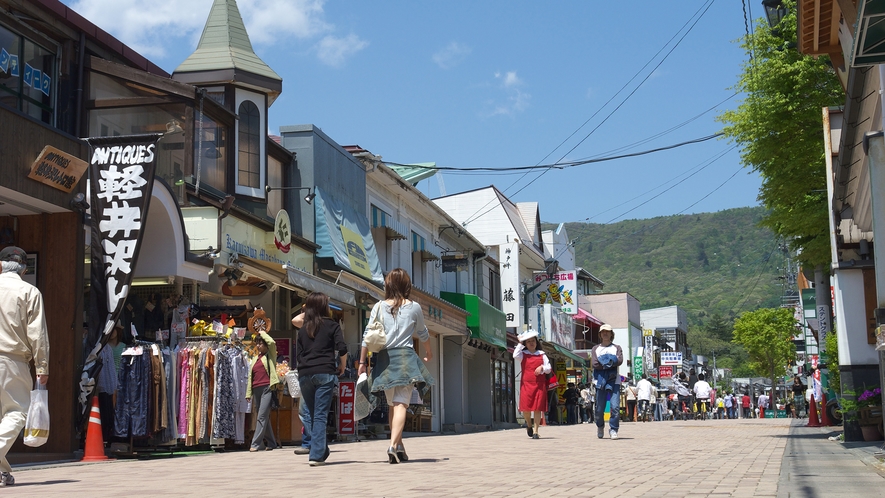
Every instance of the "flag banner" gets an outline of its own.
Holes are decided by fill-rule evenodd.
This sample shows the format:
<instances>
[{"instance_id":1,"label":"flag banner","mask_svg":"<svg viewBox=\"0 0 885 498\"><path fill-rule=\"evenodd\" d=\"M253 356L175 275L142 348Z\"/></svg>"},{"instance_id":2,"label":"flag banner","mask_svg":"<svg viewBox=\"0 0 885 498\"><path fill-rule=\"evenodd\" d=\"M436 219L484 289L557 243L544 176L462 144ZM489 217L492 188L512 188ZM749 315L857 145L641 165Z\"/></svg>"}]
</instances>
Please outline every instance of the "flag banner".
<instances>
[{"instance_id":1,"label":"flag banner","mask_svg":"<svg viewBox=\"0 0 885 498\"><path fill-rule=\"evenodd\" d=\"M91 261L88 345L80 381L79 404L81 419L86 412L100 366L99 352L108 340L128 295L144 231L154 178L156 162L156 146L161 134L85 138L90 147L89 166L91 197Z\"/></svg>"}]
</instances>

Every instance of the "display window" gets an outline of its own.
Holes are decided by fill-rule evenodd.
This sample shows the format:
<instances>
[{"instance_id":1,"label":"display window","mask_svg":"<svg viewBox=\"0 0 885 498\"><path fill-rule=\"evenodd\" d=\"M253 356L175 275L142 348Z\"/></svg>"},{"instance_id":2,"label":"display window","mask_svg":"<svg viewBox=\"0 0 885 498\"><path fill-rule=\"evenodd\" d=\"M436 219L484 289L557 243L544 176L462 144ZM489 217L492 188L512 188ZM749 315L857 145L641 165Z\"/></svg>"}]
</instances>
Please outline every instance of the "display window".
<instances>
[{"instance_id":1,"label":"display window","mask_svg":"<svg viewBox=\"0 0 885 498\"><path fill-rule=\"evenodd\" d=\"M0 103L16 109L47 124L54 125L54 103L55 99L54 90L57 84L56 63L56 56L55 52L42 46L4 26L0 25Z\"/></svg>"}]
</instances>

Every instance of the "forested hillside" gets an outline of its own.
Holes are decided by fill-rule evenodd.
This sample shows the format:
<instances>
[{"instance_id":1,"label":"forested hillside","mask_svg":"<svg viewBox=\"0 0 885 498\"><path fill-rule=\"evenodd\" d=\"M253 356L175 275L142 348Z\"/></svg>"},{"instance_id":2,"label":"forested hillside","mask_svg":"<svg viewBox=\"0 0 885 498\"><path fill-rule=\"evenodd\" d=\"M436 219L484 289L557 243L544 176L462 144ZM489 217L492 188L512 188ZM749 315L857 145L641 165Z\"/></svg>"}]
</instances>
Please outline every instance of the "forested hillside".
<instances>
[{"instance_id":1,"label":"forested hillside","mask_svg":"<svg viewBox=\"0 0 885 498\"><path fill-rule=\"evenodd\" d=\"M713 314L719 314L729 323L742 311L780 305L785 257L773 233L757 225L764 211L762 207L730 209L714 213L669 216L640 220L628 220L611 224L566 223L567 233L575 243L577 264L605 282L604 292L628 292L640 300L643 309L674 305L678 305L687 311L690 327L705 326Z\"/></svg>"}]
</instances>

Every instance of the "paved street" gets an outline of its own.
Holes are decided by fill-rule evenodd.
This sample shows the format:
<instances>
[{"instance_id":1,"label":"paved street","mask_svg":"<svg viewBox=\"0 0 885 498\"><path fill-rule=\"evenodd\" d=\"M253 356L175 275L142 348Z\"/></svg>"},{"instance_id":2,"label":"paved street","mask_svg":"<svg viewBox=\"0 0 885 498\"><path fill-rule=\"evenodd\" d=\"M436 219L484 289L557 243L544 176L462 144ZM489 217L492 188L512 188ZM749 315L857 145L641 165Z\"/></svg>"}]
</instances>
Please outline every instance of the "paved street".
<instances>
[{"instance_id":1,"label":"paved street","mask_svg":"<svg viewBox=\"0 0 885 498\"><path fill-rule=\"evenodd\" d=\"M541 440L528 439L524 429L459 435L412 437L405 440L410 462L390 466L386 461L387 440L334 444L327 466L310 468L306 456L295 456L290 448L262 453L234 452L136 461L123 459L109 463L71 464L16 469L17 485L1 490L3 496L390 496L511 496L678 497L682 496L881 497L885 491L885 473L872 456L882 443L857 443L846 445L826 440L832 429L806 429L804 419L791 428L789 419L624 423L618 441L596 439L595 425L542 427Z\"/></svg>"}]
</instances>

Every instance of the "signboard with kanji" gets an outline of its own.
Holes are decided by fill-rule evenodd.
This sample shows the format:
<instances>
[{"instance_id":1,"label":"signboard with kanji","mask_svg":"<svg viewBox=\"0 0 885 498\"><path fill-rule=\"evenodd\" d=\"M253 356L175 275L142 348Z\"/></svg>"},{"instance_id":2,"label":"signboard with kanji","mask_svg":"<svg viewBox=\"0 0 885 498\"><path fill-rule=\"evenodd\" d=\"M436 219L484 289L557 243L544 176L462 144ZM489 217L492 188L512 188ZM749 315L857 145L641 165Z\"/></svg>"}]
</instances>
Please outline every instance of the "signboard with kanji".
<instances>
[{"instance_id":1,"label":"signboard with kanji","mask_svg":"<svg viewBox=\"0 0 885 498\"><path fill-rule=\"evenodd\" d=\"M681 365L683 361L682 352L661 352L661 365Z\"/></svg>"},{"instance_id":2,"label":"signboard with kanji","mask_svg":"<svg viewBox=\"0 0 885 498\"><path fill-rule=\"evenodd\" d=\"M338 435L354 435L356 432L356 424L354 418L355 382L350 381L346 382L343 381L339 383L339 404Z\"/></svg>"}]
</instances>

